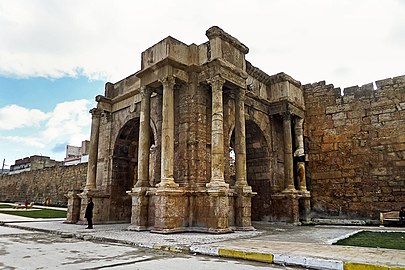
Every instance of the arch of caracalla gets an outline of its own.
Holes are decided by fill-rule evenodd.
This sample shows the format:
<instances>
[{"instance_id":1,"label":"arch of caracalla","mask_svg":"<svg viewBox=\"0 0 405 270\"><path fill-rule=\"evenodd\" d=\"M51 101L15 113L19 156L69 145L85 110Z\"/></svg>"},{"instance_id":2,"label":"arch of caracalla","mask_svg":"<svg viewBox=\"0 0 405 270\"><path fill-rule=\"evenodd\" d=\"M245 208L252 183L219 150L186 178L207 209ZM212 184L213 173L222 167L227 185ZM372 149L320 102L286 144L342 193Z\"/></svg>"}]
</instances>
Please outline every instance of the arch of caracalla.
<instances>
[{"instance_id":1,"label":"arch of caracalla","mask_svg":"<svg viewBox=\"0 0 405 270\"><path fill-rule=\"evenodd\" d=\"M83 222L87 199L91 197L95 203L94 223L131 222L129 230L146 230L163 233L194 231L222 233L238 230L253 230L251 220L280 221L296 223L306 219L310 209L310 192L306 189L303 126L305 110L303 92L300 82L283 73L270 76L244 59L250 49L215 25L206 31L208 41L200 45L187 45L171 37L167 37L142 53L141 70L116 83L106 83L105 94L96 97L97 107L91 110L92 120L87 181L82 192L70 192L68 196L69 208L67 222L74 223Z\"/></svg>"}]
</instances>

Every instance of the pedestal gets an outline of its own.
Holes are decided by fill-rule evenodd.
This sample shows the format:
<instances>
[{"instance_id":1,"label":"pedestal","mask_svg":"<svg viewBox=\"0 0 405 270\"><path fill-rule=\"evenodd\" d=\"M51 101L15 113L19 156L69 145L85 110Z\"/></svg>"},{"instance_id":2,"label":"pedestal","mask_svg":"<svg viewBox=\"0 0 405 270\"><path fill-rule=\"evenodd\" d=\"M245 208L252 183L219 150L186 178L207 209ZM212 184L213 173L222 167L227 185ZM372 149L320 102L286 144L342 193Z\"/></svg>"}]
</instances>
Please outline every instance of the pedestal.
<instances>
[{"instance_id":1,"label":"pedestal","mask_svg":"<svg viewBox=\"0 0 405 270\"><path fill-rule=\"evenodd\" d=\"M156 190L155 213L155 222L154 227L150 232L161 233L170 233L181 232L185 230L185 224L187 221L187 209L185 192L181 189L177 188L168 189L170 188L159 188Z\"/></svg>"},{"instance_id":2,"label":"pedestal","mask_svg":"<svg viewBox=\"0 0 405 270\"><path fill-rule=\"evenodd\" d=\"M302 191L300 192L299 205L299 209L300 221L305 223L309 223L310 221L310 213L311 209L310 198L311 198L310 193L309 191Z\"/></svg>"},{"instance_id":3,"label":"pedestal","mask_svg":"<svg viewBox=\"0 0 405 270\"><path fill-rule=\"evenodd\" d=\"M87 224L87 220L84 218L85 212L89 198L92 198L94 204L93 213L93 224L97 224L106 223L109 221L109 215L110 207L109 209L110 200L110 196L103 191L97 190L84 190L83 192L77 195L81 198L81 205L80 218L77 224Z\"/></svg>"},{"instance_id":4,"label":"pedestal","mask_svg":"<svg viewBox=\"0 0 405 270\"><path fill-rule=\"evenodd\" d=\"M208 209L209 215L207 221L208 232L213 233L226 233L233 232L229 226L229 221L228 217L229 209L229 195L228 197L229 188L220 186L218 187L212 186L207 189L208 194L209 206L209 211Z\"/></svg>"},{"instance_id":5,"label":"pedestal","mask_svg":"<svg viewBox=\"0 0 405 270\"><path fill-rule=\"evenodd\" d=\"M249 186L242 187L235 187L234 189L236 197L235 200L235 224L236 230L240 230L245 231L255 230L251 223L251 198L258 193L252 191L252 188Z\"/></svg>"},{"instance_id":6,"label":"pedestal","mask_svg":"<svg viewBox=\"0 0 405 270\"><path fill-rule=\"evenodd\" d=\"M79 196L80 191L78 190L70 190L65 196L68 200L67 219L63 222L66 223L73 224L77 223L80 219L81 202L81 198Z\"/></svg>"},{"instance_id":7,"label":"pedestal","mask_svg":"<svg viewBox=\"0 0 405 270\"><path fill-rule=\"evenodd\" d=\"M140 231L147 230L149 226L148 225L148 217L149 197L147 194L148 188L146 187L136 187L126 193L132 197L131 223L131 225L126 229L129 230Z\"/></svg>"},{"instance_id":8,"label":"pedestal","mask_svg":"<svg viewBox=\"0 0 405 270\"><path fill-rule=\"evenodd\" d=\"M299 225L299 204L298 200L300 196L296 191L292 191L288 192L284 191L284 192L278 194L272 195L272 202L274 211L274 215L277 220Z\"/></svg>"}]
</instances>

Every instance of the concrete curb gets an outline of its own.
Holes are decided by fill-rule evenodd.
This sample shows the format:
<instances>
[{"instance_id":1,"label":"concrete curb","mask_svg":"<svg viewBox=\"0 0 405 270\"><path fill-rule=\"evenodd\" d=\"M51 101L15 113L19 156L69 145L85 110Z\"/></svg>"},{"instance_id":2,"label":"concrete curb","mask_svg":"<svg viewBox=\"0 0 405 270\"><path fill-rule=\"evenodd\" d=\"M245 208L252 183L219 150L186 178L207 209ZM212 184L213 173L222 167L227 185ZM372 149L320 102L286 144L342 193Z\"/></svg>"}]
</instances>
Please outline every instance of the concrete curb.
<instances>
[{"instance_id":1,"label":"concrete curb","mask_svg":"<svg viewBox=\"0 0 405 270\"><path fill-rule=\"evenodd\" d=\"M270 263L285 266L285 265L298 266L314 269L345 270L405 270L405 267L398 267L382 265L367 264L348 262L339 260L327 259L312 257L293 256L249 251L203 246L190 246L190 253L197 253L205 255L240 259L256 261Z\"/></svg>"},{"instance_id":2,"label":"concrete curb","mask_svg":"<svg viewBox=\"0 0 405 270\"><path fill-rule=\"evenodd\" d=\"M341 261L324 259L320 258L313 258L292 256L257 252L238 250L234 249L216 248L209 247L203 246L190 246L190 252L195 253L206 255L224 257L240 259L256 261L276 264L285 266L286 265L290 265L306 267L318 269L343 270L343 262Z\"/></svg>"},{"instance_id":3,"label":"concrete curb","mask_svg":"<svg viewBox=\"0 0 405 270\"><path fill-rule=\"evenodd\" d=\"M405 267L386 266L381 265L365 264L357 263L345 262L344 265L344 270L404 270L405 268Z\"/></svg>"},{"instance_id":4,"label":"concrete curb","mask_svg":"<svg viewBox=\"0 0 405 270\"><path fill-rule=\"evenodd\" d=\"M294 256L279 254L274 254L267 252L257 252L253 251L228 248L211 247L206 245L193 245L189 247L170 245L165 245L146 243L139 243L123 240L113 239L105 237L99 237L91 235L85 235L78 233L73 233L61 232L56 230L33 228L15 225L16 224L3 223L2 226L11 227L31 231L36 231L59 235L63 238L68 238L72 237L87 241L96 241L118 243L136 246L136 247L181 253L199 254L211 256L230 258L248 260L280 265L285 266L285 265L298 266L315 269L342 270L405 270L405 267L403 267L357 263L337 260L320 258L314 257Z\"/></svg>"}]
</instances>

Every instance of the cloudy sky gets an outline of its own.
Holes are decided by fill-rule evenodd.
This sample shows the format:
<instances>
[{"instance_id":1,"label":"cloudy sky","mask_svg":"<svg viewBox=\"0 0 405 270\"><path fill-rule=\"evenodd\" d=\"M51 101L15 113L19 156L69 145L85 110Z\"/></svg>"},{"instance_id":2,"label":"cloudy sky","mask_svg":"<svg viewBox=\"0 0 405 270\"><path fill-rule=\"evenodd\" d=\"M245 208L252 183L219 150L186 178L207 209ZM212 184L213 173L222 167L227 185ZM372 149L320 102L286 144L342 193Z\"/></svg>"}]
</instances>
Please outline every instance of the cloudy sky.
<instances>
[{"instance_id":1,"label":"cloudy sky","mask_svg":"<svg viewBox=\"0 0 405 270\"><path fill-rule=\"evenodd\" d=\"M89 138L90 116L88 110L95 106L93 97L103 93L104 83L108 81L115 82L139 70L141 52L169 35L188 44L194 43L199 44L207 41L205 31L211 26L218 25L251 49L246 59L270 75L283 71L304 84L325 80L341 88L369 83L373 81L405 74L405 1L401 0L252 0L248 1L232 0L206 0L202 1L178 0L139 1L71 0L0 0L0 160L6 159L6 164L13 164L15 159L36 154L46 155L58 160L63 160L66 144L80 145L81 141Z\"/></svg>"}]
</instances>

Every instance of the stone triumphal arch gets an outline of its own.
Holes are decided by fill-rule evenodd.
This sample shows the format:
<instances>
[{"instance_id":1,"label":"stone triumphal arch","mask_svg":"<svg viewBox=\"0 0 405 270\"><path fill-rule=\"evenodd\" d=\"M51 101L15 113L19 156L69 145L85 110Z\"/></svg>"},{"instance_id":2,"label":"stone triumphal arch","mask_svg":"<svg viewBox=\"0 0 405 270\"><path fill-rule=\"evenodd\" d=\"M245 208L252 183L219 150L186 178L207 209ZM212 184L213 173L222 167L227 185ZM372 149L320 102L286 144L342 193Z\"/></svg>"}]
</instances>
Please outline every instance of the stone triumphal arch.
<instances>
[{"instance_id":1,"label":"stone triumphal arch","mask_svg":"<svg viewBox=\"0 0 405 270\"><path fill-rule=\"evenodd\" d=\"M116 83L107 83L104 95L96 96L97 108L91 109L92 119L89 160L86 186L82 190L69 192L69 206L67 223L83 222L87 199L91 197L95 203L94 223L130 222L129 230L148 230L164 233L188 231L200 231L220 233L236 230L252 230L251 220L298 222L307 217L310 194L306 189L303 137L304 99L300 83L284 73L270 76L244 59L249 48L216 26L206 31L208 41L200 45L187 45L171 37L167 37L142 53L141 70Z\"/></svg>"}]
</instances>

